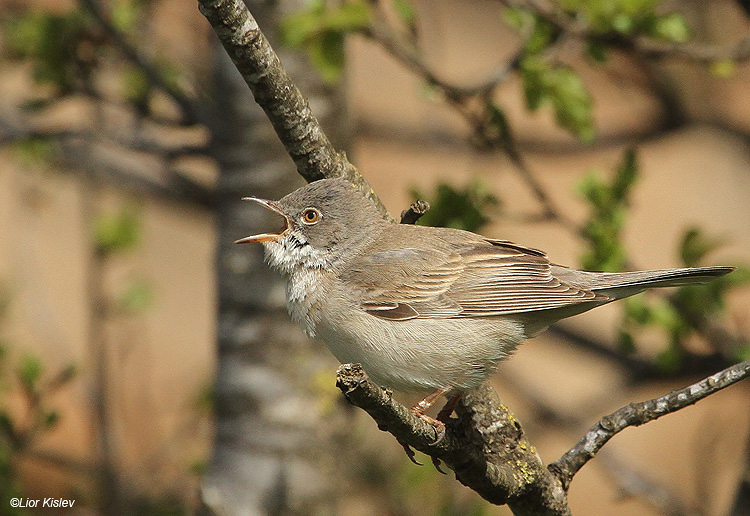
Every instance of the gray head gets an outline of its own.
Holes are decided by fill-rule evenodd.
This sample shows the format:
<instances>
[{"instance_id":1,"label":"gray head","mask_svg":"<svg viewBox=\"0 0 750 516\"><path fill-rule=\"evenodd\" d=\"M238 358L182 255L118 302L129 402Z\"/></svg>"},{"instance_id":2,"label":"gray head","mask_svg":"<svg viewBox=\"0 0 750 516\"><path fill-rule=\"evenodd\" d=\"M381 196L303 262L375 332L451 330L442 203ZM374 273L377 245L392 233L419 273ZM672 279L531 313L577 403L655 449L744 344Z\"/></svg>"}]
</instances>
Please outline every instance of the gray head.
<instances>
[{"instance_id":1,"label":"gray head","mask_svg":"<svg viewBox=\"0 0 750 516\"><path fill-rule=\"evenodd\" d=\"M385 222L373 203L363 197L353 184L343 179L337 178L316 181L294 191L278 201L271 201L250 197L244 199L258 203L284 217L285 225L278 233L265 233L240 239L234 243L261 242L265 248L268 261L274 266L288 273L300 266L319 268L329 268L376 237Z\"/></svg>"}]
</instances>

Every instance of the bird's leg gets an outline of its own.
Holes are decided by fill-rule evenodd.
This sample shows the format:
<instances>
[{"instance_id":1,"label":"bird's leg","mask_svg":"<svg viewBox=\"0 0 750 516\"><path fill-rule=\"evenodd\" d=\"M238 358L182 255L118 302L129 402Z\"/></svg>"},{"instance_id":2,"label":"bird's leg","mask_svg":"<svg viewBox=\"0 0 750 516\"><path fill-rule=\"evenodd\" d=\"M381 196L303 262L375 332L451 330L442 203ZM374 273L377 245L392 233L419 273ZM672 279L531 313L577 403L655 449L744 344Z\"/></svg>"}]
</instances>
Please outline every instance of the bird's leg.
<instances>
[{"instance_id":1,"label":"bird's leg","mask_svg":"<svg viewBox=\"0 0 750 516\"><path fill-rule=\"evenodd\" d=\"M439 413L438 412L437 420L444 423L447 423L451 415L455 409L463 393L460 392L449 397L446 403Z\"/></svg>"},{"instance_id":2,"label":"bird's leg","mask_svg":"<svg viewBox=\"0 0 750 516\"><path fill-rule=\"evenodd\" d=\"M445 424L444 422L426 415L424 412L430 408L436 401L452 390L452 387L437 389L411 408L412 413L431 425L435 429L437 436L434 444L439 443L445 435Z\"/></svg>"}]
</instances>

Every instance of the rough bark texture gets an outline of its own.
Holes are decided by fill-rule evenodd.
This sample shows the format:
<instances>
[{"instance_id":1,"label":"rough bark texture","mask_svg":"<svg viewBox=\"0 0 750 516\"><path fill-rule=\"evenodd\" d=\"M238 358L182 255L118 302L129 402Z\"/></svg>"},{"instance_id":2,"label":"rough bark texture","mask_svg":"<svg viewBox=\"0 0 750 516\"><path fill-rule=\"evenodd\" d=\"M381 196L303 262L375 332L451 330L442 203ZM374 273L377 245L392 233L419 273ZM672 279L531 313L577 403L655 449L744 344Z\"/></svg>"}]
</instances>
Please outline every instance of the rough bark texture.
<instances>
[{"instance_id":1,"label":"rough bark texture","mask_svg":"<svg viewBox=\"0 0 750 516\"><path fill-rule=\"evenodd\" d=\"M299 173L309 182L324 178L343 177L357 186L365 196L377 205L384 217L393 220L368 183L347 159L344 153L338 153L322 130L307 101L282 66L278 57L261 30L256 20L241 0L199 0L199 8L211 24L227 52L252 92L257 103L262 107L284 146L296 165Z\"/></svg>"},{"instance_id":2,"label":"rough bark texture","mask_svg":"<svg viewBox=\"0 0 750 516\"><path fill-rule=\"evenodd\" d=\"M716 373L690 386L673 391L666 395L650 400L638 403L632 403L604 417L591 428L575 446L554 463L549 466L561 480L567 489L575 473L593 457L614 435L630 426L638 426L691 405L716 392L750 376L750 359Z\"/></svg>"},{"instance_id":3,"label":"rough bark texture","mask_svg":"<svg viewBox=\"0 0 750 516\"><path fill-rule=\"evenodd\" d=\"M458 480L478 493L489 502L500 505L508 504L517 516L561 516L570 514L566 493L558 479L544 466L535 449L527 440L519 422L506 406L502 404L493 389L486 384L464 395L456 408L457 418L447 423L445 436L437 443L435 429L392 398L389 393L371 382L359 364L347 364L340 367L337 374L337 385L352 403L368 412L381 429L392 433L402 445L414 448L443 462L454 471Z\"/></svg>"},{"instance_id":4,"label":"rough bark texture","mask_svg":"<svg viewBox=\"0 0 750 516\"><path fill-rule=\"evenodd\" d=\"M217 46L212 132L212 153L219 166L216 209L218 242L216 262L218 289L218 367L215 386L216 414L216 433L211 461L202 486L204 510L223 515L330 514L335 497L330 493L334 483L327 477L321 454L331 452L320 430L324 423L319 421L308 392L309 378L315 362L309 342L289 319L285 306L283 279L264 264L262 246L238 246L231 243L239 237L266 231L279 224L274 215L240 200L248 195L277 199L302 184L262 110L254 103L246 85L222 49ZM317 77L303 58L291 56L288 63L293 72L307 79L306 89L333 119L340 114L329 95L315 82ZM268 27L274 27L277 3L263 2L253 8ZM289 368L289 356L300 358L305 367Z\"/></svg>"}]
</instances>

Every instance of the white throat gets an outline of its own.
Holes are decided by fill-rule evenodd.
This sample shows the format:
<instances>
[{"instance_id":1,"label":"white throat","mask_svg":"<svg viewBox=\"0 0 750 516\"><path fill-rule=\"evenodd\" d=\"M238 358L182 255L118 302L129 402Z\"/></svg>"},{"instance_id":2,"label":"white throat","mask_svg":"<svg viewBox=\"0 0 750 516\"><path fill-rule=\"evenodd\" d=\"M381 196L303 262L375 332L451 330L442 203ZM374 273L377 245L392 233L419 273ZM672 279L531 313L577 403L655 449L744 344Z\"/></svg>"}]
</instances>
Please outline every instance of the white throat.
<instances>
[{"instance_id":1,"label":"white throat","mask_svg":"<svg viewBox=\"0 0 750 516\"><path fill-rule=\"evenodd\" d=\"M277 241L264 242L265 256L267 262L287 277L287 308L292 319L301 325L303 330L311 337L315 337L315 330L318 320L315 307L317 300L321 294L320 289L326 271L330 266L330 260L319 250L310 245L303 236L298 233L291 233L284 238Z\"/></svg>"}]
</instances>

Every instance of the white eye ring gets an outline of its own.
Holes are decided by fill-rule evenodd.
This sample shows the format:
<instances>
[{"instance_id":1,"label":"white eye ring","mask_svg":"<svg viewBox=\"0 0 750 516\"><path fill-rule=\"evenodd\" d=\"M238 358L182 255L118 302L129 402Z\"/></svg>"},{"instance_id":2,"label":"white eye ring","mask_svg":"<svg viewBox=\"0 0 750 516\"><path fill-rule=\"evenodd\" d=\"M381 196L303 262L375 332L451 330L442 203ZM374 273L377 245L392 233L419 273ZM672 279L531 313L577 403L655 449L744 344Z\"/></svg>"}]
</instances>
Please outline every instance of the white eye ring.
<instances>
[{"instance_id":1,"label":"white eye ring","mask_svg":"<svg viewBox=\"0 0 750 516\"><path fill-rule=\"evenodd\" d=\"M320 221L321 215L320 211L318 209L311 207L307 207L302 213L301 218L303 223L307 225L313 225Z\"/></svg>"}]
</instances>

